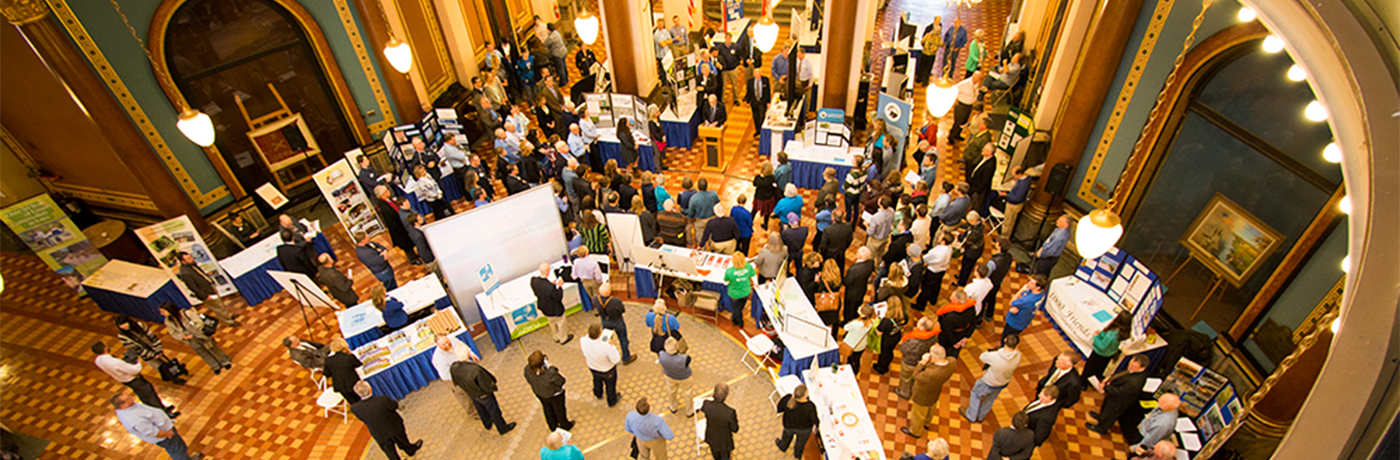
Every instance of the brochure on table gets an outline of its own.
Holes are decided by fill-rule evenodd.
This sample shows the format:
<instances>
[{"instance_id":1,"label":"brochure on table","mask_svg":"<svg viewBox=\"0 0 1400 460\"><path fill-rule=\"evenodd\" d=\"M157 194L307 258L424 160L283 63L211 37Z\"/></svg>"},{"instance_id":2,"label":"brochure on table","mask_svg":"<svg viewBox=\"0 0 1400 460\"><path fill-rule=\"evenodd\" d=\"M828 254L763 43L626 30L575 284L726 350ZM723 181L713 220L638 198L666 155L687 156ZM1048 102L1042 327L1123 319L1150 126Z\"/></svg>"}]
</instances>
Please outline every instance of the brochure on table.
<instances>
[{"instance_id":1,"label":"brochure on table","mask_svg":"<svg viewBox=\"0 0 1400 460\"><path fill-rule=\"evenodd\" d=\"M1182 357L1176 364L1172 372L1157 389L1153 396L1169 393L1178 394L1182 403L1177 411L1181 415L1175 428L1180 439L1179 445L1193 453L1200 450L1201 446L1217 434L1242 413L1243 408L1233 384L1224 376Z\"/></svg>"},{"instance_id":2,"label":"brochure on table","mask_svg":"<svg viewBox=\"0 0 1400 460\"><path fill-rule=\"evenodd\" d=\"M438 310L434 315L404 327L386 336L361 346L352 352L363 364L359 369L362 377L367 377L398 364L419 354L435 347L435 333L454 337L466 330L452 309Z\"/></svg>"},{"instance_id":3,"label":"brochure on table","mask_svg":"<svg viewBox=\"0 0 1400 460\"><path fill-rule=\"evenodd\" d=\"M180 269L179 252L189 253L193 258L197 268L208 276L220 296L231 295L238 292L229 275L224 272L187 216L182 216L135 230L142 243L159 262L160 268L172 279L176 279ZM176 284L192 304L199 304L206 299L195 298L182 281Z\"/></svg>"},{"instance_id":4,"label":"brochure on table","mask_svg":"<svg viewBox=\"0 0 1400 460\"><path fill-rule=\"evenodd\" d=\"M1103 292L1125 310L1133 314L1132 336L1137 337L1143 336L1154 315L1160 310L1163 300L1162 287L1159 277L1139 260L1116 247L1112 247L1103 255L1094 259L1087 259L1081 262L1074 275L1096 289Z\"/></svg>"},{"instance_id":5,"label":"brochure on table","mask_svg":"<svg viewBox=\"0 0 1400 460\"><path fill-rule=\"evenodd\" d=\"M0 219L63 280L66 285L80 295L85 295L81 284L86 277L94 273L108 261L48 194L37 196L6 208L0 211Z\"/></svg>"}]
</instances>

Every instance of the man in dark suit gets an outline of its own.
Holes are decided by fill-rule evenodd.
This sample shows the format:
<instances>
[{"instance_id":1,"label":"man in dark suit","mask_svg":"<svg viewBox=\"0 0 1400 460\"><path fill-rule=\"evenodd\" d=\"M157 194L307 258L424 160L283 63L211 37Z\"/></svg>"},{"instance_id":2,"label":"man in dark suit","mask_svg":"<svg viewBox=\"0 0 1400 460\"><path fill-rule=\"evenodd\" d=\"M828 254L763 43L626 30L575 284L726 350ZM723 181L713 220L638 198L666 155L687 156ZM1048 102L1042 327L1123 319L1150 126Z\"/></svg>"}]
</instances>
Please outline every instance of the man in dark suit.
<instances>
[{"instance_id":1,"label":"man in dark suit","mask_svg":"<svg viewBox=\"0 0 1400 460\"><path fill-rule=\"evenodd\" d=\"M864 304L864 298L870 284L870 280L875 268L871 251L867 246L861 246L857 252L857 262L850 267L843 279L843 285L845 289L842 324L846 323L857 318L859 307Z\"/></svg>"},{"instance_id":2,"label":"man in dark suit","mask_svg":"<svg viewBox=\"0 0 1400 460\"><path fill-rule=\"evenodd\" d=\"M385 396L374 396L368 382L361 381L355 384L354 390L363 400L350 405L350 410L365 426L389 460L400 460L397 449L402 449L410 458L424 445L422 439L409 444L403 420L398 411L399 407L396 401Z\"/></svg>"},{"instance_id":3,"label":"man in dark suit","mask_svg":"<svg viewBox=\"0 0 1400 460\"><path fill-rule=\"evenodd\" d=\"M1014 259L1008 251L1011 245L1009 238L1005 236L999 236L991 240L991 245L988 247L994 251L988 264L992 264L992 269L988 277L992 284L992 288L989 297L984 299L983 306L983 322L987 323L993 320L996 308L996 297L1006 276L1010 270ZM1005 229L1005 234L1010 235L1009 229Z\"/></svg>"},{"instance_id":4,"label":"man in dark suit","mask_svg":"<svg viewBox=\"0 0 1400 460\"><path fill-rule=\"evenodd\" d=\"M354 385L361 381L356 369L364 364L357 357L346 351L344 344L333 344L332 353L324 359L324 375L330 378L332 388L348 402L352 404L360 401L360 397L354 390Z\"/></svg>"},{"instance_id":5,"label":"man in dark suit","mask_svg":"<svg viewBox=\"0 0 1400 460\"><path fill-rule=\"evenodd\" d=\"M1061 353L1056 358L1052 366L1045 376L1037 382L1036 393L1049 384L1058 388L1059 392L1058 401L1061 408L1070 408L1080 400L1083 383L1080 375L1074 366L1075 362L1074 356L1069 353Z\"/></svg>"},{"instance_id":6,"label":"man in dark suit","mask_svg":"<svg viewBox=\"0 0 1400 460\"><path fill-rule=\"evenodd\" d=\"M844 211L840 209L832 210L832 218L834 222L821 232L817 250L824 259L834 259L841 270L846 268L845 254L853 239L853 224L844 220Z\"/></svg>"},{"instance_id":7,"label":"man in dark suit","mask_svg":"<svg viewBox=\"0 0 1400 460\"><path fill-rule=\"evenodd\" d=\"M492 374L478 363L479 357L472 355L468 360L454 362L450 368L451 379L454 385L460 388L470 397L485 428L489 430L494 426L501 435L506 434L515 428L516 423L506 423L494 393L497 391L497 380Z\"/></svg>"},{"instance_id":8,"label":"man in dark suit","mask_svg":"<svg viewBox=\"0 0 1400 460\"><path fill-rule=\"evenodd\" d=\"M225 324L235 327L242 325L236 319L236 315L230 314L208 276L196 264L192 255L182 251L177 255L180 262L179 271L177 275L194 297L203 301L203 305L209 309L219 320Z\"/></svg>"},{"instance_id":9,"label":"man in dark suit","mask_svg":"<svg viewBox=\"0 0 1400 460\"><path fill-rule=\"evenodd\" d=\"M300 340L298 337L292 336L284 339L283 343L284 347L288 349L289 357L299 365L307 369L324 369L326 359L330 352L329 347L323 344L309 340Z\"/></svg>"},{"instance_id":10,"label":"man in dark suit","mask_svg":"<svg viewBox=\"0 0 1400 460\"><path fill-rule=\"evenodd\" d=\"M1126 371L1115 374L1098 386L1106 395L1098 413L1091 412L1097 423L1086 423L1089 429L1100 434L1106 435L1115 422L1120 424L1123 432L1136 431L1137 419L1142 416L1141 411L1133 409L1137 404L1148 376L1146 370L1150 360L1144 355L1136 355L1131 357Z\"/></svg>"},{"instance_id":11,"label":"man in dark suit","mask_svg":"<svg viewBox=\"0 0 1400 460\"><path fill-rule=\"evenodd\" d=\"M696 84L697 90L697 106L703 106L706 100L709 95L721 95L722 89L719 76L712 73L710 65L699 65L700 71Z\"/></svg>"},{"instance_id":12,"label":"man in dark suit","mask_svg":"<svg viewBox=\"0 0 1400 460\"><path fill-rule=\"evenodd\" d=\"M562 302L563 290L562 291L563 279L550 280L550 265L542 262L539 267L539 272L537 276L531 278L530 283L531 288L537 299L537 306L541 314L545 316L553 333L554 341L559 344L565 344L575 337L568 333L566 324L565 307Z\"/></svg>"},{"instance_id":13,"label":"man in dark suit","mask_svg":"<svg viewBox=\"0 0 1400 460\"><path fill-rule=\"evenodd\" d=\"M313 249L308 245L299 245L295 243L296 237L291 230L282 229L281 234L282 244L277 247L277 258L284 271L300 273L314 278L317 270L309 252Z\"/></svg>"},{"instance_id":14,"label":"man in dark suit","mask_svg":"<svg viewBox=\"0 0 1400 460\"><path fill-rule=\"evenodd\" d=\"M987 455L987 460L1025 460L1029 459L1034 449L1034 433L1028 429L1029 417L1025 412L1017 412L1012 417L1011 426L999 428L994 434L992 444Z\"/></svg>"},{"instance_id":15,"label":"man in dark suit","mask_svg":"<svg viewBox=\"0 0 1400 460\"><path fill-rule=\"evenodd\" d=\"M981 151L982 156L974 168L969 180L969 187L972 198L971 206L981 215L988 215L987 198L990 196L997 164L995 157L996 145L988 142Z\"/></svg>"},{"instance_id":16,"label":"man in dark suit","mask_svg":"<svg viewBox=\"0 0 1400 460\"><path fill-rule=\"evenodd\" d=\"M491 133L503 125L503 120L498 110L489 100L485 95L478 95L474 105L478 115L478 119L483 132Z\"/></svg>"},{"instance_id":17,"label":"man in dark suit","mask_svg":"<svg viewBox=\"0 0 1400 460\"><path fill-rule=\"evenodd\" d=\"M1034 445L1038 447L1044 443L1051 433L1057 420L1060 407L1057 400L1058 394L1058 387L1048 386L1040 391L1038 399L1027 405L1022 412L1026 414L1028 418L1027 428L1034 433L1033 438Z\"/></svg>"},{"instance_id":18,"label":"man in dark suit","mask_svg":"<svg viewBox=\"0 0 1400 460\"><path fill-rule=\"evenodd\" d=\"M704 126L717 127L723 126L727 119L727 115L724 106L720 104L717 96L712 94L707 97L707 102L701 108L701 120Z\"/></svg>"},{"instance_id":19,"label":"man in dark suit","mask_svg":"<svg viewBox=\"0 0 1400 460\"><path fill-rule=\"evenodd\" d=\"M709 446L714 460L727 460L731 458L731 454L735 447L733 436L739 431L736 411L725 403L729 390L728 384L721 382L714 387L713 398L704 402L700 410L705 415L706 425L704 440Z\"/></svg>"},{"instance_id":20,"label":"man in dark suit","mask_svg":"<svg viewBox=\"0 0 1400 460\"><path fill-rule=\"evenodd\" d=\"M519 166L512 164L506 164L507 175L503 179L503 183L506 189L508 196L523 192L530 188L529 184L519 177Z\"/></svg>"},{"instance_id":21,"label":"man in dark suit","mask_svg":"<svg viewBox=\"0 0 1400 460\"><path fill-rule=\"evenodd\" d=\"M320 265L317 273L316 280L327 288L333 298L342 303L344 307L349 308L359 303L359 299L353 288L353 281L348 278L345 273L339 272L335 266L335 261L327 254L320 254L319 259Z\"/></svg>"},{"instance_id":22,"label":"man in dark suit","mask_svg":"<svg viewBox=\"0 0 1400 460\"><path fill-rule=\"evenodd\" d=\"M754 137L758 137L760 133L772 95L771 83L767 77L755 74L747 83L747 92L745 100L749 105L753 114L754 126Z\"/></svg>"},{"instance_id":23,"label":"man in dark suit","mask_svg":"<svg viewBox=\"0 0 1400 460\"><path fill-rule=\"evenodd\" d=\"M392 193L385 185L378 185L374 191L376 197L374 201L377 213L386 230L389 234L393 246L400 248L411 262L419 260L413 243L405 227L404 222L400 215L400 206L393 201Z\"/></svg>"}]
</instances>

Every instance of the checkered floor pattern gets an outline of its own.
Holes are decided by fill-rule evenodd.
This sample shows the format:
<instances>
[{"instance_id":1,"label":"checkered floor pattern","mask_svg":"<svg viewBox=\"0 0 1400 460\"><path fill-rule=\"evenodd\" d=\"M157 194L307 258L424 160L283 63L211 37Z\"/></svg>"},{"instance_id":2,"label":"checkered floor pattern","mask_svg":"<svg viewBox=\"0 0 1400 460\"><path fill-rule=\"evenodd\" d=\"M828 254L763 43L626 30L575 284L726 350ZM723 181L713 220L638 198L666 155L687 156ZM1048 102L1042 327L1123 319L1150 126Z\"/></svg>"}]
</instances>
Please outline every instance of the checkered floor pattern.
<instances>
[{"instance_id":1,"label":"checkered floor pattern","mask_svg":"<svg viewBox=\"0 0 1400 460\"><path fill-rule=\"evenodd\" d=\"M125 388L94 367L88 346L97 339L116 344L111 318L88 300L75 297L36 257L0 253L0 272L7 282L0 322L0 419L11 429L53 441L46 458L103 459L161 458L160 449L140 442L121 429L104 398ZM223 330L218 338L235 362L234 370L215 377L189 348L165 336L167 353L189 364L193 378L183 387L155 381L160 396L184 412L177 425L193 449L220 459L318 459L379 458L380 454L359 422L324 418L314 402L317 393L306 372L287 360L279 342L285 335L307 335L298 306L289 295L279 294L252 308L235 297L228 299L231 309L243 315L244 327ZM984 458L993 433L1029 400L1036 380L1044 374L1054 356L1070 348L1042 317L1023 334L1021 370L985 422L973 425L957 415L981 369L975 356L999 339L1000 318L978 331L962 354L957 375L945 386L930 433L920 441L901 434L910 405L890 392L898 383L897 367L884 377L864 371L860 379L889 457L917 452L931 435L948 439L955 459ZM460 459L461 447L483 448L467 458L531 458L543 429L528 396L521 396L520 406L506 413L512 421L534 420L524 432L533 435L500 442L472 426L439 383L406 398L405 410L422 416L410 419L410 435L428 440L424 457ZM753 196L752 178L767 158L759 156L748 109L732 107L725 138L727 157L722 171L701 173L699 150L671 148L666 155L667 188L676 194L683 178L704 178L731 204L740 195ZM1035 456L1044 459L1125 458L1123 441L1116 429L1108 438L1088 431L1084 424L1103 397L1089 390L1079 405L1061 412L1057 429ZM560 360L575 376L569 408L580 415L579 445L589 449L589 458L620 458L627 444L619 435L621 409L593 408L585 374L576 360ZM768 443L775 420L758 412L740 419L746 431L740 439L740 458L786 458ZM921 25L938 15L956 15L942 2L894 0L876 22L881 37L889 37L889 24L904 10ZM1000 37L1003 18L1010 12L1010 0L988 0L960 13L968 30L985 29L988 37ZM697 359L708 383L733 377L736 346L715 335L711 358ZM733 397L746 406L758 406L771 389L765 378L754 377L737 381ZM685 418L667 418L678 433L670 452L678 458L696 458ZM346 234L337 226L326 230L344 269L357 266ZM955 180L962 175L958 146L941 142L943 180ZM636 378L622 386L627 397L656 393L653 373L636 367ZM500 362L499 376L514 376L520 351L513 348L501 353L487 352L487 362ZM427 274L395 251L391 258L401 279L415 279ZM1002 310L1026 277L1012 271L997 296ZM725 320L715 329L688 320L687 330L723 332L731 341L739 332ZM376 281L364 270L356 270L356 290L365 295ZM634 292L630 277L615 274L613 283L617 292ZM806 223L810 223L815 192L804 189ZM324 342L331 334L313 320L314 337ZM635 341L632 350L647 359L646 342ZM331 330L336 330L335 315L321 311ZM530 346L551 347L539 338L525 337ZM601 41L591 47L602 57L606 47ZM611 416L617 420L593 421L594 414ZM573 322L576 334L588 319ZM805 458L821 458L812 447ZM153 370L146 370L147 379L158 380ZM915 113L925 113L919 98ZM454 203L459 212L471 205ZM950 123L942 121L944 137Z\"/></svg>"}]
</instances>

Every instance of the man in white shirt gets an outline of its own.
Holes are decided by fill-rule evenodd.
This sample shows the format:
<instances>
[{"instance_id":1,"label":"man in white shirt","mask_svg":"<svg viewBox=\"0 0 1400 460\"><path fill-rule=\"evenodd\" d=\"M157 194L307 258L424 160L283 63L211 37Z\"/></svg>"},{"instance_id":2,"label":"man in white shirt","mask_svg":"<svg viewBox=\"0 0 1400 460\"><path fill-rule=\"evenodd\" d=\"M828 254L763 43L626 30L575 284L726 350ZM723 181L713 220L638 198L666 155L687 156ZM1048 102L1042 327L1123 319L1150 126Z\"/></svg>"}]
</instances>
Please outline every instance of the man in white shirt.
<instances>
[{"instance_id":1,"label":"man in white shirt","mask_svg":"<svg viewBox=\"0 0 1400 460\"><path fill-rule=\"evenodd\" d=\"M929 304L938 304L941 291L941 284L948 267L952 252L951 244L953 236L948 232L937 236L939 242L924 255L925 273L921 280L922 284L919 294L913 306L915 310L923 312Z\"/></svg>"},{"instance_id":2,"label":"man in white shirt","mask_svg":"<svg viewBox=\"0 0 1400 460\"><path fill-rule=\"evenodd\" d=\"M957 99L953 109L954 121L948 136L949 141L962 140L962 128L967 122L974 104L978 100L979 92L986 75L980 70L975 72L969 77L959 82L954 86L957 90Z\"/></svg>"},{"instance_id":3,"label":"man in white shirt","mask_svg":"<svg viewBox=\"0 0 1400 460\"><path fill-rule=\"evenodd\" d=\"M975 267L973 279L964 287L964 291L968 294L969 298L976 299L975 310L978 315L982 315L982 310L985 306L994 304L991 302L985 301L989 294L993 296L996 294L991 293L992 285L991 281L987 277L990 271L984 263Z\"/></svg>"},{"instance_id":4,"label":"man in white shirt","mask_svg":"<svg viewBox=\"0 0 1400 460\"><path fill-rule=\"evenodd\" d=\"M476 359L476 355L469 346L456 338L444 335L436 335L436 348L433 352L432 363L438 374L439 380L446 382L459 402L473 419L480 419L471 398L463 390L452 382L451 369L452 364L459 361L467 361Z\"/></svg>"},{"instance_id":5,"label":"man in white shirt","mask_svg":"<svg viewBox=\"0 0 1400 460\"><path fill-rule=\"evenodd\" d=\"M95 364L115 380L129 387L145 405L155 408L161 408L168 417L174 418L180 414L174 407L164 405L152 384L141 375L144 366L139 359L134 362L129 362L109 354L107 346L102 342L95 342L91 347L92 352L97 355Z\"/></svg>"},{"instance_id":6,"label":"man in white shirt","mask_svg":"<svg viewBox=\"0 0 1400 460\"><path fill-rule=\"evenodd\" d=\"M162 447L173 460L199 460L205 456L201 453L189 454L187 445L174 426L172 419L158 409L137 402L132 395L123 393L113 396L109 400L116 410L117 417L126 430L143 441Z\"/></svg>"},{"instance_id":7,"label":"man in white shirt","mask_svg":"<svg viewBox=\"0 0 1400 460\"><path fill-rule=\"evenodd\" d=\"M1019 343L1019 335L1012 335L1004 338L1002 348L983 352L979 358L987 367L982 377L978 379L973 388L967 407L960 411L964 418L974 423L980 423L992 409L992 405L999 394L1010 382L1013 377L1022 357L1022 353L1016 349Z\"/></svg>"},{"instance_id":8,"label":"man in white shirt","mask_svg":"<svg viewBox=\"0 0 1400 460\"><path fill-rule=\"evenodd\" d=\"M616 366L622 360L620 350L611 342L614 335L610 333L607 339L602 337L603 327L596 323L589 326L588 335L580 340L581 351L593 378L593 394L598 398L602 398L606 395L609 408L615 405L621 399L616 390L617 376Z\"/></svg>"}]
</instances>

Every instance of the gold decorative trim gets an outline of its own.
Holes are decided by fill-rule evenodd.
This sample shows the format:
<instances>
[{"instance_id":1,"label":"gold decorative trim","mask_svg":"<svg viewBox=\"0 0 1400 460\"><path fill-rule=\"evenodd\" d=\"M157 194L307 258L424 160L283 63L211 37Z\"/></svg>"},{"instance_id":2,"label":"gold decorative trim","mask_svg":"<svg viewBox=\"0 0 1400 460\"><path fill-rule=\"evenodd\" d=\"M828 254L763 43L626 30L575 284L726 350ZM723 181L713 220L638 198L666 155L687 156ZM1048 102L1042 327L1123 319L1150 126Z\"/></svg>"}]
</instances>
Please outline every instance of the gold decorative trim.
<instances>
[{"instance_id":1,"label":"gold decorative trim","mask_svg":"<svg viewBox=\"0 0 1400 460\"><path fill-rule=\"evenodd\" d=\"M1134 58L1132 67L1124 82L1114 106L1112 115L1107 123L1098 143L1093 157L1078 190L1077 195L1094 207L1106 206L1108 200L1093 193L1093 187L1100 172L1102 164L1121 124L1125 113L1134 95L1147 63L1150 59L1161 32L1174 4L1174 0L1162 0L1157 3L1152 19ZM1115 192L1109 189L1110 194Z\"/></svg>"},{"instance_id":2,"label":"gold decorative trim","mask_svg":"<svg viewBox=\"0 0 1400 460\"><path fill-rule=\"evenodd\" d=\"M428 32L432 39L431 42L437 59L442 68L442 73L438 78L430 82L423 78L424 88L430 101L435 99L445 91L456 77L455 72L440 29L434 5L431 0L419 0L418 5L428 27ZM397 15L401 26L412 44L411 34L406 33L411 30L406 20L402 7L395 1L395 6L398 11ZM419 75L426 77L422 72L419 66Z\"/></svg>"},{"instance_id":3,"label":"gold decorative trim","mask_svg":"<svg viewBox=\"0 0 1400 460\"><path fill-rule=\"evenodd\" d=\"M111 92L117 99L173 175L198 208L202 208L230 194L226 185L221 185L207 192L201 192L198 186L175 156L147 116L139 103L135 100L130 91L94 42L65 0L49 0L49 4L55 16L68 32L74 41L83 52L90 64L101 76Z\"/></svg>"},{"instance_id":4,"label":"gold decorative trim","mask_svg":"<svg viewBox=\"0 0 1400 460\"><path fill-rule=\"evenodd\" d=\"M42 20L48 16L49 10L43 0L7 0L0 4L0 12L12 25L21 26L33 23Z\"/></svg>"},{"instance_id":5,"label":"gold decorative trim","mask_svg":"<svg viewBox=\"0 0 1400 460\"><path fill-rule=\"evenodd\" d=\"M359 27L346 0L334 0L335 5L343 26L355 51L357 58L373 92L379 109L383 116L383 121L367 127L371 134L381 131L397 124L396 117L389 104L383 87L373 67L370 52L370 48L360 34ZM382 129L378 127L388 125Z\"/></svg>"},{"instance_id":6,"label":"gold decorative trim","mask_svg":"<svg viewBox=\"0 0 1400 460\"><path fill-rule=\"evenodd\" d=\"M53 187L59 191L91 203L106 204L154 212L160 211L154 202L150 200L149 196L70 184L54 183Z\"/></svg>"}]
</instances>

